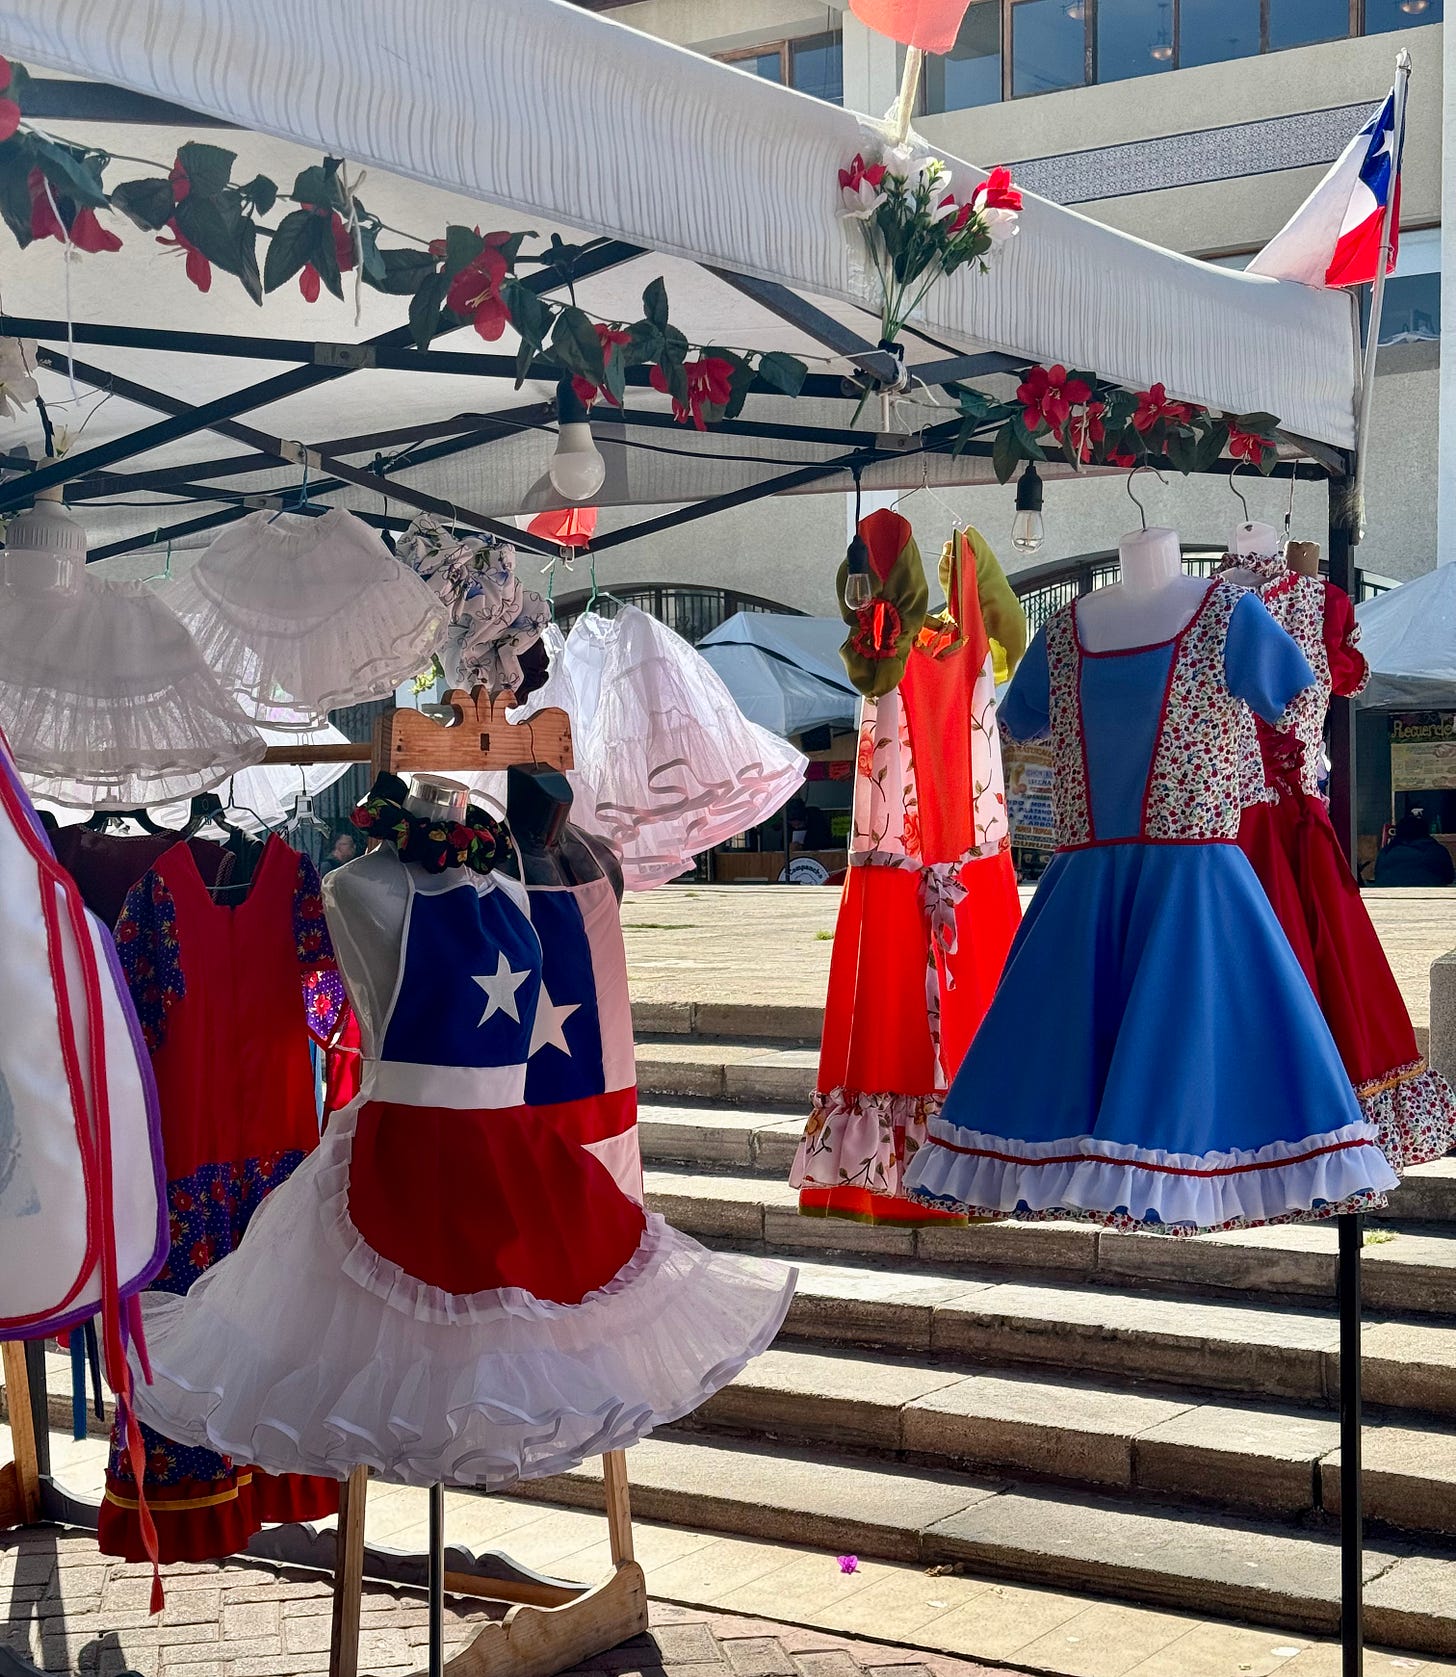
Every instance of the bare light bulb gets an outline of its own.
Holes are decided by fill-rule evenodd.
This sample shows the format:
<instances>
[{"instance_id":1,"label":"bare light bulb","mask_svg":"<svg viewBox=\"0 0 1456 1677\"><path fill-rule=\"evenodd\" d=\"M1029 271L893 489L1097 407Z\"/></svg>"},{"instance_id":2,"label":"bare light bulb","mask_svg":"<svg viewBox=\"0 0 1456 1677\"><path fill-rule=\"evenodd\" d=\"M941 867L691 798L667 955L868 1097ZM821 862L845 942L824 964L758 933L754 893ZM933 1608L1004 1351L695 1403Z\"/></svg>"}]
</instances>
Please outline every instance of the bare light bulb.
<instances>
[{"instance_id":1,"label":"bare light bulb","mask_svg":"<svg viewBox=\"0 0 1456 1677\"><path fill-rule=\"evenodd\" d=\"M606 473L606 462L594 442L585 405L572 387L570 380L561 380L557 392L558 442L548 469L550 481L557 492L570 501L580 503L592 499L602 487Z\"/></svg>"},{"instance_id":2,"label":"bare light bulb","mask_svg":"<svg viewBox=\"0 0 1456 1677\"><path fill-rule=\"evenodd\" d=\"M1020 552L1028 553L1037 551L1042 547L1045 537L1043 517L1040 511L1018 511L1014 518L1011 534L1013 548Z\"/></svg>"},{"instance_id":3,"label":"bare light bulb","mask_svg":"<svg viewBox=\"0 0 1456 1677\"><path fill-rule=\"evenodd\" d=\"M1070 0L1065 9L1065 13L1069 20L1079 22L1084 20L1086 15L1085 0Z\"/></svg>"},{"instance_id":4,"label":"bare light bulb","mask_svg":"<svg viewBox=\"0 0 1456 1677\"><path fill-rule=\"evenodd\" d=\"M851 568L846 575L843 592L844 604L850 611L855 612L870 604L874 597L873 582L867 571L857 571Z\"/></svg>"},{"instance_id":5,"label":"bare light bulb","mask_svg":"<svg viewBox=\"0 0 1456 1677\"><path fill-rule=\"evenodd\" d=\"M1401 10L1408 15L1416 16L1428 9L1429 0L1401 0Z\"/></svg>"},{"instance_id":6,"label":"bare light bulb","mask_svg":"<svg viewBox=\"0 0 1456 1677\"><path fill-rule=\"evenodd\" d=\"M1165 62L1171 59L1173 55L1173 49L1170 43L1159 41L1150 50L1150 55L1155 61Z\"/></svg>"},{"instance_id":7,"label":"bare light bulb","mask_svg":"<svg viewBox=\"0 0 1456 1677\"><path fill-rule=\"evenodd\" d=\"M1043 486L1033 461L1028 463L1017 483L1016 508L1011 534L1013 548L1020 553L1032 553L1041 548L1045 538L1042 510L1043 502Z\"/></svg>"}]
</instances>

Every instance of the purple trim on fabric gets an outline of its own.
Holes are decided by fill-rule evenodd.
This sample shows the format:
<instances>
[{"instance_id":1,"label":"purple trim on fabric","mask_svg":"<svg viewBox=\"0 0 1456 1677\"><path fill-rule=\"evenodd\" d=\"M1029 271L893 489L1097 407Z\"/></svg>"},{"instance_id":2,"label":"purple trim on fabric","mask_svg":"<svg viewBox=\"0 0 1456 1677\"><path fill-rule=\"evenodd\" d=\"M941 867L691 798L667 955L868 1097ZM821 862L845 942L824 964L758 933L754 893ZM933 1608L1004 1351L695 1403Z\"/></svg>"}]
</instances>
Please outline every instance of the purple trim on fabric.
<instances>
[{"instance_id":1,"label":"purple trim on fabric","mask_svg":"<svg viewBox=\"0 0 1456 1677\"><path fill-rule=\"evenodd\" d=\"M88 912L88 918L94 921L101 933L103 951L117 991L141 1077L146 1105L158 1209L157 1238L154 1253L138 1276L121 1284L120 1291L123 1297L143 1290L166 1263L170 1244L170 1222L166 1196L166 1178L159 1098L151 1060L111 933Z\"/></svg>"},{"instance_id":2,"label":"purple trim on fabric","mask_svg":"<svg viewBox=\"0 0 1456 1677\"><path fill-rule=\"evenodd\" d=\"M0 733L0 768L5 774L7 779L18 794L33 831L44 845L49 855L54 859L54 852L49 835L31 801L14 763L4 736Z\"/></svg>"}]
</instances>

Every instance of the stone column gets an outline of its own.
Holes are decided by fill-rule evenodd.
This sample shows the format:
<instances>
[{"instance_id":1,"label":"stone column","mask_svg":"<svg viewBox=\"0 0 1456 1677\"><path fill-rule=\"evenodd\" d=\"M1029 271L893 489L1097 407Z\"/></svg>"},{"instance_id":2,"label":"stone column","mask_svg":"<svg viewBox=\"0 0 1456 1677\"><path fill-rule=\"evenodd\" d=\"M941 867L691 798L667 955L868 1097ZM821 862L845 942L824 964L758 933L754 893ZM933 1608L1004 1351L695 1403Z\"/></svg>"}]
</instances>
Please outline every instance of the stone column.
<instances>
[{"instance_id":1,"label":"stone column","mask_svg":"<svg viewBox=\"0 0 1456 1677\"><path fill-rule=\"evenodd\" d=\"M1430 1018L1427 1057L1431 1067L1456 1085L1456 951L1452 951L1432 964L1430 975Z\"/></svg>"}]
</instances>

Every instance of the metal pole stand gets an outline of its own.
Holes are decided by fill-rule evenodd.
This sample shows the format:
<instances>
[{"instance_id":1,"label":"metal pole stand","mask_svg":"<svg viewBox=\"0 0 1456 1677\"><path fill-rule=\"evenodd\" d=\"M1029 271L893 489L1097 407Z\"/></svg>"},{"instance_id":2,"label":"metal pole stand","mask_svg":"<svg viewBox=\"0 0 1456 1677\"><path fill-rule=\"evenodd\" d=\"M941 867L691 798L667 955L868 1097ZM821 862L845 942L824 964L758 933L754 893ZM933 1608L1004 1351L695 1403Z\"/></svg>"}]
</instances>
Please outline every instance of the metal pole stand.
<instances>
[{"instance_id":1,"label":"metal pole stand","mask_svg":"<svg viewBox=\"0 0 1456 1677\"><path fill-rule=\"evenodd\" d=\"M443 1609L444 1597L444 1483L437 1483L430 1486L429 1497L428 1606L429 1624L429 1677L442 1677L444 1669Z\"/></svg>"},{"instance_id":2,"label":"metal pole stand","mask_svg":"<svg viewBox=\"0 0 1456 1677\"><path fill-rule=\"evenodd\" d=\"M1342 1677L1364 1677L1363 1572L1361 1301L1362 1217L1357 1212L1338 1216L1338 1288L1340 1331L1341 1632Z\"/></svg>"}]
</instances>

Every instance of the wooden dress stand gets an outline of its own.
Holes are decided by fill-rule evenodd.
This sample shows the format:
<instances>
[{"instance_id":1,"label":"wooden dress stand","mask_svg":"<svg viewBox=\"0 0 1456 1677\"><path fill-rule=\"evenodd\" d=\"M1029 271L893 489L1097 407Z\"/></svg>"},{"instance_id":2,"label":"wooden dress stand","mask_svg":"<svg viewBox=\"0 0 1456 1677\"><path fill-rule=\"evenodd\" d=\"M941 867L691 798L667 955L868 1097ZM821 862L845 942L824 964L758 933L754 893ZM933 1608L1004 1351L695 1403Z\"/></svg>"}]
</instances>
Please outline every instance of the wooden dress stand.
<instances>
[{"instance_id":1,"label":"wooden dress stand","mask_svg":"<svg viewBox=\"0 0 1456 1677\"><path fill-rule=\"evenodd\" d=\"M649 1620L645 1579L634 1553L625 1451L617 1450L603 1456L606 1511L612 1567L606 1578L593 1585L568 1585L529 1575L527 1569L512 1564L509 1579L445 1570L443 1539L443 1487L431 1487L429 1576L432 1671L455 1677L550 1677L645 1631ZM575 766L569 720L559 709L542 709L528 723L513 727L505 719L514 697L490 698L482 688L472 693L452 689L444 698L456 719L444 725L411 708L385 712L376 725L372 763L375 772L472 772L535 763L566 770ZM335 1556L330 1677L357 1677L368 1469L354 1469L341 1489ZM488 1623L469 1645L445 1663L439 1642L441 1601L445 1590L511 1603L503 1619Z\"/></svg>"}]
</instances>

